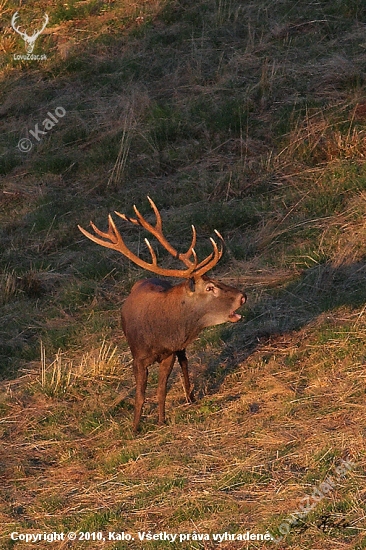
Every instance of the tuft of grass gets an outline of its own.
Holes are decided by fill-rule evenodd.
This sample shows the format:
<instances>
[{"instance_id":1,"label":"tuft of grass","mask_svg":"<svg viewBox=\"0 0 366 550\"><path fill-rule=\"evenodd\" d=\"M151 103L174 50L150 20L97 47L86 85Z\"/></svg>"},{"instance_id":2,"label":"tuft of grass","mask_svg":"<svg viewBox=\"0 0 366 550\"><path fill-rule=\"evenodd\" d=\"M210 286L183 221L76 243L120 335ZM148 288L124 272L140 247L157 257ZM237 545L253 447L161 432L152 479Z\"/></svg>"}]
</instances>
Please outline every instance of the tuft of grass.
<instances>
[{"instance_id":1,"label":"tuft of grass","mask_svg":"<svg viewBox=\"0 0 366 550\"><path fill-rule=\"evenodd\" d=\"M49 396L56 397L70 392L79 381L97 378L102 379L115 376L117 367L119 363L119 358L117 355L117 348L103 340L102 344L97 352L90 352L82 356L80 363L76 367L71 359L64 359L61 350L58 351L54 360L47 366L46 350L42 340L40 345L41 357L41 369L39 382L43 392Z\"/></svg>"}]
</instances>

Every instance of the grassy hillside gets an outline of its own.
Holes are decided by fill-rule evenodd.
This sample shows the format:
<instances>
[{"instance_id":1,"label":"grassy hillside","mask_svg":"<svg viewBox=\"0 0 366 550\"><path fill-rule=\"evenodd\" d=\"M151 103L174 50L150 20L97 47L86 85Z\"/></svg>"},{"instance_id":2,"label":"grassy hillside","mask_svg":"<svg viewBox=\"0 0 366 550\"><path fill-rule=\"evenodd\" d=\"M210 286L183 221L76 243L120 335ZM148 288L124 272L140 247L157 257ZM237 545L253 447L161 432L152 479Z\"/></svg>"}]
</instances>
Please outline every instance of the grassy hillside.
<instances>
[{"instance_id":1,"label":"grassy hillside","mask_svg":"<svg viewBox=\"0 0 366 550\"><path fill-rule=\"evenodd\" d=\"M177 0L34 2L0 1L0 349L1 369L0 548L32 548L31 543L11 540L10 533L127 532L136 540L39 541L37 548L177 548L212 549L270 548L360 550L366 547L365 524L366 496L365 445L366 283L366 8L363 0L301 1ZM119 255L86 240L77 229L77 224L87 227L90 219L105 229L108 211L131 213L135 203L149 220L152 213L145 195L151 196L161 210L166 234L177 249L187 249L192 222L198 230L197 256L208 255L214 228L224 235L227 251L213 275L246 291L248 298L241 323L207 329L188 350L197 403L187 406L177 367L171 377L167 402L167 426L157 427L157 366L150 369L147 401L138 437L131 432L134 390L131 357L119 323L119 308L134 283L146 274ZM19 29L31 35L47 12L50 22L34 44L34 59L25 59L25 41L11 27L11 18L17 10ZM214 540L213 534L237 533L272 533L277 542ZM130 248L140 250L144 232L119 222ZM175 541L139 540L138 532L178 534ZM159 251L159 262L168 267L171 260ZM191 534L191 540L178 540L183 534Z\"/></svg>"}]
</instances>

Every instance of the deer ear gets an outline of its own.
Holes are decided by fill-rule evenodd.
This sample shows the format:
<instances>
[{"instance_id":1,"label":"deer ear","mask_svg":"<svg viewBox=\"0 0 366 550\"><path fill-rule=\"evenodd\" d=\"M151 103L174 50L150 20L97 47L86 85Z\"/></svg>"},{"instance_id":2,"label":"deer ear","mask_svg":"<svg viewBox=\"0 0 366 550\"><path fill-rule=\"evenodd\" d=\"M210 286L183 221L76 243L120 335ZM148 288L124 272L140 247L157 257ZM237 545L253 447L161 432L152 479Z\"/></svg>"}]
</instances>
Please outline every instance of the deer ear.
<instances>
[{"instance_id":1,"label":"deer ear","mask_svg":"<svg viewBox=\"0 0 366 550\"><path fill-rule=\"evenodd\" d=\"M194 278L190 277L192 278L189 278L188 282L190 291L193 292L195 291L195 282Z\"/></svg>"}]
</instances>

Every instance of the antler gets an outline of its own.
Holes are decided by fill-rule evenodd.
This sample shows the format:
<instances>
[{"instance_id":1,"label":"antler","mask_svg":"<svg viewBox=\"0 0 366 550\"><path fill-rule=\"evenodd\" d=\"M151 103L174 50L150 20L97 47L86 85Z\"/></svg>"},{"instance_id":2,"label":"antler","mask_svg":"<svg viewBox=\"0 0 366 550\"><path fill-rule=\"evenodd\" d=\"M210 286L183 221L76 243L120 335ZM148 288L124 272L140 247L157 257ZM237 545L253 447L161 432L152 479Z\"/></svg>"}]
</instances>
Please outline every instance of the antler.
<instances>
[{"instance_id":1,"label":"antler","mask_svg":"<svg viewBox=\"0 0 366 550\"><path fill-rule=\"evenodd\" d=\"M34 37L38 37L43 31L47 25L49 21L49 19L48 14L45 14L44 17L44 23L42 27L39 31L35 31L33 35L32 34L32 38Z\"/></svg>"},{"instance_id":2,"label":"antler","mask_svg":"<svg viewBox=\"0 0 366 550\"><path fill-rule=\"evenodd\" d=\"M197 256L194 247L196 243L196 230L192 224L192 241L186 253L178 253L176 249L167 241L163 234L161 216L153 200L149 197L147 197L154 212L156 217L156 221L155 226L151 225L140 213L135 205L133 207L137 218L131 218L118 212L114 212L121 218L135 225L139 225L151 233L166 250L174 257L182 262L188 268L184 270L174 269L165 269L158 266L156 254L149 241L145 238L145 242L149 250L151 257L151 263L146 262L129 250L123 240L121 235L116 227L111 215L108 216L109 227L107 232L103 232L96 227L91 221L90 224L95 233L101 238L96 237L78 225L79 230L87 237L94 242L103 246L120 252L137 265L147 270L155 273L159 275L177 277L183 278L198 277L209 271L217 264L221 257L223 252L223 247L219 249L214 239L210 238L213 248L213 252L198 264ZM223 243L223 239L219 232L215 230L216 234Z\"/></svg>"},{"instance_id":3,"label":"antler","mask_svg":"<svg viewBox=\"0 0 366 550\"><path fill-rule=\"evenodd\" d=\"M11 22L13 29L22 36L23 39L25 39L25 37L29 38L27 34L19 30L19 27L16 26L16 21L19 16L19 13L17 12L16 11L13 15Z\"/></svg>"}]
</instances>

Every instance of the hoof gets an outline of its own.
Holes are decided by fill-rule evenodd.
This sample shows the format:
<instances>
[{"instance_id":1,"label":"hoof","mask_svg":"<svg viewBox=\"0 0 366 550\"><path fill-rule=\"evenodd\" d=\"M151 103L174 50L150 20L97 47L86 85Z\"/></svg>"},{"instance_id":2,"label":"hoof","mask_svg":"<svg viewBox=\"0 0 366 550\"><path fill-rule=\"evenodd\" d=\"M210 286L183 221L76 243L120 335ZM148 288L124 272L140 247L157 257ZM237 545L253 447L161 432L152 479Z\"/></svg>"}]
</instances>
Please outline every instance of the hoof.
<instances>
[{"instance_id":1,"label":"hoof","mask_svg":"<svg viewBox=\"0 0 366 550\"><path fill-rule=\"evenodd\" d=\"M187 398L188 403L191 404L195 402L196 401L193 390L192 390Z\"/></svg>"}]
</instances>

